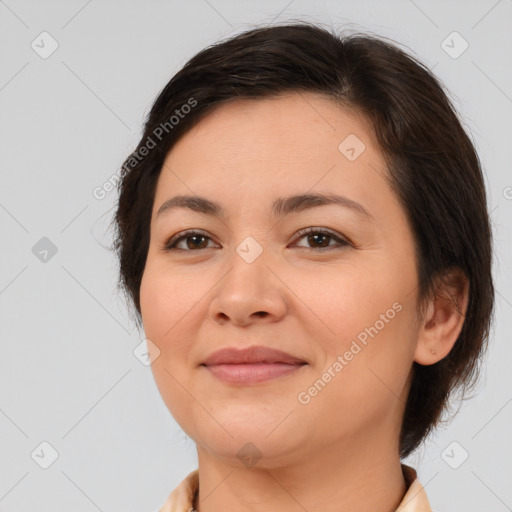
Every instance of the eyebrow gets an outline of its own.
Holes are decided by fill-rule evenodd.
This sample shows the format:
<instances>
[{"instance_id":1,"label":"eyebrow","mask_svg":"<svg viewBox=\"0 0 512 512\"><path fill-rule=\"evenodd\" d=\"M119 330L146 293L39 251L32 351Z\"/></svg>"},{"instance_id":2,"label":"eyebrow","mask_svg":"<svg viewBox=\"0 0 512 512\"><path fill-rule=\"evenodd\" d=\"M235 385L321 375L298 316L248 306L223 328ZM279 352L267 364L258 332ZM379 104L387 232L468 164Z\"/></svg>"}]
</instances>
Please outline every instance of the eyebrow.
<instances>
[{"instance_id":1,"label":"eyebrow","mask_svg":"<svg viewBox=\"0 0 512 512\"><path fill-rule=\"evenodd\" d=\"M361 204L345 196L333 194L324 194L317 193L313 194L300 194L276 199L272 206L272 212L275 217L283 217L291 213L299 212L311 208L320 206L333 204L348 208L369 220L374 220L374 218ZM224 216L223 210L220 204L201 196L182 195L178 195L164 202L157 211L157 217L167 211L177 208L186 208L199 213L220 217Z\"/></svg>"}]
</instances>

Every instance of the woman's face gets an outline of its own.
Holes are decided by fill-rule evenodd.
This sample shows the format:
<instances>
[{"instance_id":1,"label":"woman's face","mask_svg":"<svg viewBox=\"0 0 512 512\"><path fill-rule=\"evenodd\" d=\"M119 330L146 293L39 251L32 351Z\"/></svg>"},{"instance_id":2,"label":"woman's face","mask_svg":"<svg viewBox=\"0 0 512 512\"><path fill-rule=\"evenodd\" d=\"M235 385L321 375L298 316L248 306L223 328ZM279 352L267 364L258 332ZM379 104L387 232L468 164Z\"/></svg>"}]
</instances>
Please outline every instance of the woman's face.
<instances>
[{"instance_id":1,"label":"woman's face","mask_svg":"<svg viewBox=\"0 0 512 512\"><path fill-rule=\"evenodd\" d=\"M233 101L215 110L181 138L168 155L158 181L152 215L150 245L140 291L142 318L152 357L152 371L161 394L173 417L202 450L238 464L244 463L241 453L261 457L259 467L285 464L322 450L371 448L374 444L396 450L418 332L416 321L417 279L413 238L403 209L385 179L386 166L364 120L320 95L291 93L271 99ZM304 363L298 366L265 365L275 377L258 381L257 366L236 367L249 370L236 376L227 366L207 367L202 364L215 351L225 348L241 349L257 345L285 351ZM199 196L218 205L219 211L193 203L170 206L157 214L164 203L177 196ZM323 205L319 199L289 198L302 195L348 198ZM200 232L189 233L166 251L168 239L189 229ZM224 368L234 380L226 381L219 375ZM300 234L301 229L313 227L312 233Z\"/></svg>"}]
</instances>

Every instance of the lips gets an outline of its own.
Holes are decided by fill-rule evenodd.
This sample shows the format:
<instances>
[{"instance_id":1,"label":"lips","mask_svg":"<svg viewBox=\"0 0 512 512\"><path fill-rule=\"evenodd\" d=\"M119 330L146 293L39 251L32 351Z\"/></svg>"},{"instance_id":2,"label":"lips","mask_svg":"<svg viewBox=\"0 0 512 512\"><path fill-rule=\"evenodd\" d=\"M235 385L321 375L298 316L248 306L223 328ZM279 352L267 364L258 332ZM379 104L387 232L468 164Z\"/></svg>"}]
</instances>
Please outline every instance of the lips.
<instances>
[{"instance_id":1,"label":"lips","mask_svg":"<svg viewBox=\"0 0 512 512\"><path fill-rule=\"evenodd\" d=\"M225 348L212 353L202 364L206 366L225 364L246 364L265 363L272 364L276 363L291 364L305 364L306 361L279 350L268 347L260 346L253 346L245 349Z\"/></svg>"},{"instance_id":2,"label":"lips","mask_svg":"<svg viewBox=\"0 0 512 512\"><path fill-rule=\"evenodd\" d=\"M234 385L251 385L267 381L290 374L307 365L306 361L282 351L262 346L254 346L246 349L225 348L211 354L201 365L205 367L217 378L226 383Z\"/></svg>"}]
</instances>

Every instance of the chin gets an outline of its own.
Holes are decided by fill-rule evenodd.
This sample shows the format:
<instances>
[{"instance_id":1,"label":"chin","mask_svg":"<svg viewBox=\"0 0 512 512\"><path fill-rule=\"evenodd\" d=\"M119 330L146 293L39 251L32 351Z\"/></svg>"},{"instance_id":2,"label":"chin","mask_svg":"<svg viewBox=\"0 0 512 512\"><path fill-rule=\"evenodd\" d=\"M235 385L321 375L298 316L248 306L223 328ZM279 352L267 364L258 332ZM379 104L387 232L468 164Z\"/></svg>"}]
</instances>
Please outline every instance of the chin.
<instances>
[{"instance_id":1,"label":"chin","mask_svg":"<svg viewBox=\"0 0 512 512\"><path fill-rule=\"evenodd\" d=\"M282 466L290 462L298 453L300 448L308 440L299 438L297 434L305 434L295 427L293 433L289 424L287 429L284 424L278 425L283 418L262 423L256 416L249 423L240 421L232 421L228 423L222 423L229 433L217 425L215 429L210 428L189 434L197 442L198 450L202 449L223 459L250 467L250 464L256 465L256 459L258 468L274 468Z\"/></svg>"},{"instance_id":2,"label":"chin","mask_svg":"<svg viewBox=\"0 0 512 512\"><path fill-rule=\"evenodd\" d=\"M276 436L276 440L272 440L264 435L257 437L252 436L250 432L246 434L240 433L228 439L224 438L220 439L210 437L197 444L198 446L199 459L201 450L204 450L231 464L236 464L242 467L261 469L274 469L292 463L294 457L297 453L297 447L291 443L284 443L284 438Z\"/></svg>"}]
</instances>

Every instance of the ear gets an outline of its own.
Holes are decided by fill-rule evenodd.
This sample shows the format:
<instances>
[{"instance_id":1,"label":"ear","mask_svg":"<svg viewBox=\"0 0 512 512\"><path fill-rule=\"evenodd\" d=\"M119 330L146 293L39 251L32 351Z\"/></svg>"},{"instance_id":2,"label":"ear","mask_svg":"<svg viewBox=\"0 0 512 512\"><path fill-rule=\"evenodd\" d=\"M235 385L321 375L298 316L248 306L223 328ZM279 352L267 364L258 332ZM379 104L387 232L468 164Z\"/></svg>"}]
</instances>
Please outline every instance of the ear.
<instances>
[{"instance_id":1,"label":"ear","mask_svg":"<svg viewBox=\"0 0 512 512\"><path fill-rule=\"evenodd\" d=\"M437 280L434 298L429 300L424 317L419 329L414 361L422 365L430 365L436 363L446 357L453 347L462 329L469 300L469 281L463 272L459 269L451 269Z\"/></svg>"}]
</instances>

